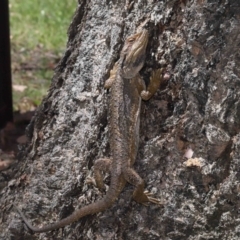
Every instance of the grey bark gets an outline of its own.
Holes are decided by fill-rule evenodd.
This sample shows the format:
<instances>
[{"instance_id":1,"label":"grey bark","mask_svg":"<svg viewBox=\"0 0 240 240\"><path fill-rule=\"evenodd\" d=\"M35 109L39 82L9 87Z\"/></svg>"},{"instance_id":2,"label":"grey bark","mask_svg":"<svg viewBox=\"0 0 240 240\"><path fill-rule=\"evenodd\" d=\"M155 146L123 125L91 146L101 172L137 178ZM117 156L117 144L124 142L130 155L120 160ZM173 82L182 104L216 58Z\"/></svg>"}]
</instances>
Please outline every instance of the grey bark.
<instances>
[{"instance_id":1,"label":"grey bark","mask_svg":"<svg viewBox=\"0 0 240 240\"><path fill-rule=\"evenodd\" d=\"M69 29L69 39L66 52L55 72L50 90L37 112L27 131L31 140L23 158L19 161L18 170L13 178L1 192L1 218L0 239L167 239L171 240L240 239L240 171L240 115L240 71L239 67L240 25L240 0L202 0L182 1L178 0L152 1L140 0L135 2L94 0L90 1L81 1ZM87 181L92 174L93 162L100 157L109 156L107 109L109 94L102 88L114 63L118 59L124 38L134 33L136 29L148 16L150 20L151 37L149 42L147 60L143 73L152 68L158 68L161 64L169 66L171 77L150 101L143 104L141 116L140 145L139 152L134 168L145 181L148 189L165 202L162 208L155 205L143 206L131 201L132 186L128 185L112 208L100 214L85 217L77 222L57 231L32 235L25 230L19 216L11 206L12 201L37 225L50 223L68 215L77 208L95 201L105 195ZM187 160L185 156L191 149L194 153L192 158Z\"/></svg>"}]
</instances>

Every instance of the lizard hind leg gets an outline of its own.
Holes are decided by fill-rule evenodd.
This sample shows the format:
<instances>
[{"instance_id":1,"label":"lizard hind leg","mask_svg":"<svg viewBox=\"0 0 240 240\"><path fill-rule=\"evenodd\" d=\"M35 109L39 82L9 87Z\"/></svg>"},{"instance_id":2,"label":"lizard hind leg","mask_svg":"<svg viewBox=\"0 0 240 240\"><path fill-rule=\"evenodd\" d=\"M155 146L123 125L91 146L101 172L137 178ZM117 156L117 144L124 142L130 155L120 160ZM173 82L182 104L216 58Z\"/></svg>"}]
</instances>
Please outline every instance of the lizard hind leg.
<instances>
[{"instance_id":1,"label":"lizard hind leg","mask_svg":"<svg viewBox=\"0 0 240 240\"><path fill-rule=\"evenodd\" d=\"M94 164L94 176L96 183L97 187L101 190L105 189L103 179L104 178L102 172L106 173L110 172L112 163L112 160L109 158L101 158L97 160L96 160Z\"/></svg>"},{"instance_id":2,"label":"lizard hind leg","mask_svg":"<svg viewBox=\"0 0 240 240\"><path fill-rule=\"evenodd\" d=\"M147 202L149 202L160 205L161 203L159 199L151 197L152 195L152 194L146 191L144 191L144 180L140 177L136 171L131 168L128 168L124 173L124 178L131 184L135 186L135 189L133 193L133 198L135 201L144 205L146 205Z\"/></svg>"}]
</instances>

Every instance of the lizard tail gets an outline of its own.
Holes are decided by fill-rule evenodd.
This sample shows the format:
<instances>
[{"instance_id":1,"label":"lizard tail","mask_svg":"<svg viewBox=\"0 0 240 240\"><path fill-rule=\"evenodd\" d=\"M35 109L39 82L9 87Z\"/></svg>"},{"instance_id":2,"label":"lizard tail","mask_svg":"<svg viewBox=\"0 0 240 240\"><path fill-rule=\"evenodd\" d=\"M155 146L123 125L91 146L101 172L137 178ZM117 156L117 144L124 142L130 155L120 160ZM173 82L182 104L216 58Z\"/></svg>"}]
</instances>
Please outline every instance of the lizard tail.
<instances>
[{"instance_id":1,"label":"lizard tail","mask_svg":"<svg viewBox=\"0 0 240 240\"><path fill-rule=\"evenodd\" d=\"M16 209L27 226L30 229L34 232L38 233L45 232L61 228L74 222L87 215L91 215L105 210L106 209L111 207L117 198L120 193L120 192L115 189L120 189L116 186L110 186L108 191L104 197L104 198L91 204L85 206L75 211L69 216L59 221L52 224L46 225L42 227L37 227L33 226L25 216L22 211L17 208L15 204L12 205L16 208Z\"/></svg>"}]
</instances>

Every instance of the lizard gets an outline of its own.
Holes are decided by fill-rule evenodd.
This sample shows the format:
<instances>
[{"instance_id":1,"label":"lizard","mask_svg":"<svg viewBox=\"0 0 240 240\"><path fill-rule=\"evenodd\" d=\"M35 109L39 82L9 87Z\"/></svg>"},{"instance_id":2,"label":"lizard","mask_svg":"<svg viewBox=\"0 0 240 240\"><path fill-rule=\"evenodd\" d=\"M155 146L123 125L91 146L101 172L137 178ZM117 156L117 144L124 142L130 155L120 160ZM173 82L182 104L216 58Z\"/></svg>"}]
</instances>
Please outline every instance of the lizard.
<instances>
[{"instance_id":1,"label":"lizard","mask_svg":"<svg viewBox=\"0 0 240 240\"><path fill-rule=\"evenodd\" d=\"M140 116L141 100L147 100L152 97L155 92L159 88L162 77L162 69L158 69L152 72L147 89L144 82L139 73L143 66L145 61L147 44L148 44L149 33L147 29L141 29L141 31L127 38L125 42L119 58L110 72L110 77L105 83L104 87L111 90L109 109L109 137L111 158L101 158L95 161L94 166L94 176L98 189L104 189L103 176L103 172L110 172L111 177L110 181L110 185L108 190L103 198L95 202L76 210L69 216L57 222L41 227L36 227L31 224L22 212L14 205L16 209L27 226L32 231L38 233L50 231L56 229L61 228L74 222L87 215L94 214L101 212L111 207L119 196L124 187L127 182L135 186L133 194L133 198L136 202L144 204L149 201L158 205L160 201L152 196L149 192L144 191L144 181L132 167L135 161L138 149Z\"/></svg>"}]
</instances>

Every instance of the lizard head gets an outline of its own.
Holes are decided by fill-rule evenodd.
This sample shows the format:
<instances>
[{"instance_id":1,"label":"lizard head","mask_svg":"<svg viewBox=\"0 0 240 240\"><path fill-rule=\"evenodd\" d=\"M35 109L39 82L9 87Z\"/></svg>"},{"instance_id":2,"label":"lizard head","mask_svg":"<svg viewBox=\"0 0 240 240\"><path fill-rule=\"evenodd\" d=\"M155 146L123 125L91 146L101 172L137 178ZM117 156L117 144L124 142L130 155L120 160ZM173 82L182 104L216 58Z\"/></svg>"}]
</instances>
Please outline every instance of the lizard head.
<instances>
[{"instance_id":1,"label":"lizard head","mask_svg":"<svg viewBox=\"0 0 240 240\"><path fill-rule=\"evenodd\" d=\"M122 59L121 63L120 61L121 73L124 78L132 78L136 76L143 66L144 65L146 48L148 43L148 31L144 29L144 30L131 36L126 39L121 55L120 59Z\"/></svg>"}]
</instances>

